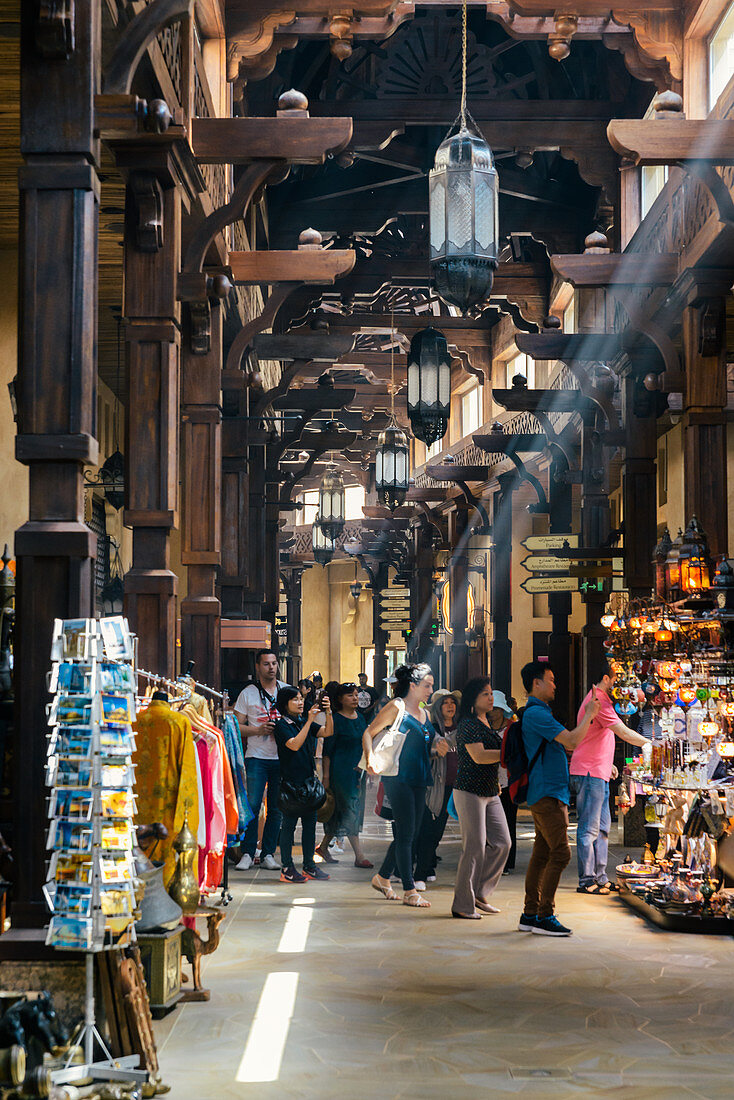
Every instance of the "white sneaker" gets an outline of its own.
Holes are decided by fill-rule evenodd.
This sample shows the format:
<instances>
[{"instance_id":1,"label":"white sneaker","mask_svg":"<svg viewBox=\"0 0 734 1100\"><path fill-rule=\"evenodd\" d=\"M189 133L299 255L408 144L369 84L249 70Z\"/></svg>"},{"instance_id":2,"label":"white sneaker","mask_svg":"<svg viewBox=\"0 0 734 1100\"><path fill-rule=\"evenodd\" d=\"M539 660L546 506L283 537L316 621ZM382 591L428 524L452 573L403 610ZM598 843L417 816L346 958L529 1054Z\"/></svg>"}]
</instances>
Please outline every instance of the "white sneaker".
<instances>
[{"instance_id":1,"label":"white sneaker","mask_svg":"<svg viewBox=\"0 0 734 1100\"><path fill-rule=\"evenodd\" d=\"M425 891L427 887L426 882L419 880L420 881L415 881L414 885L416 890L421 892Z\"/></svg>"},{"instance_id":2,"label":"white sneaker","mask_svg":"<svg viewBox=\"0 0 734 1100\"><path fill-rule=\"evenodd\" d=\"M436 875L428 875L426 881L427 883L431 883L436 881Z\"/></svg>"},{"instance_id":3,"label":"white sneaker","mask_svg":"<svg viewBox=\"0 0 734 1100\"><path fill-rule=\"evenodd\" d=\"M274 858L271 854L267 855L261 859L261 867L270 870L280 870L281 866Z\"/></svg>"},{"instance_id":4,"label":"white sneaker","mask_svg":"<svg viewBox=\"0 0 734 1100\"><path fill-rule=\"evenodd\" d=\"M245 853L236 865L235 869L245 871L251 869L253 865L253 858L247 853Z\"/></svg>"}]
</instances>

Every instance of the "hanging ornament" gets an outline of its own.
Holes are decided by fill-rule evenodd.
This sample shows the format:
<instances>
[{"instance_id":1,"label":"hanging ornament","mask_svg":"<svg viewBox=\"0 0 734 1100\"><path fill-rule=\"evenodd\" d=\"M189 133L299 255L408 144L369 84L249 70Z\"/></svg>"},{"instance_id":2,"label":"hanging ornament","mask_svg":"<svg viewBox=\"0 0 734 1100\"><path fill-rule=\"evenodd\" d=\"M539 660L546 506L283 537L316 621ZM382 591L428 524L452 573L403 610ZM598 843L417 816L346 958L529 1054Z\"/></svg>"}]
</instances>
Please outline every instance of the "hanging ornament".
<instances>
[{"instance_id":1,"label":"hanging ornament","mask_svg":"<svg viewBox=\"0 0 734 1100\"><path fill-rule=\"evenodd\" d=\"M431 326L414 334L411 341L407 372L407 407L414 435L428 446L445 437L450 417L451 385L451 360L445 335Z\"/></svg>"},{"instance_id":2,"label":"hanging ornament","mask_svg":"<svg viewBox=\"0 0 734 1100\"><path fill-rule=\"evenodd\" d=\"M324 535L332 541L336 540L342 532L345 524L345 488L341 473L332 464L324 474L319 489L319 525Z\"/></svg>"},{"instance_id":3,"label":"hanging ornament","mask_svg":"<svg viewBox=\"0 0 734 1100\"><path fill-rule=\"evenodd\" d=\"M459 124L458 131L447 136L437 150L434 166L429 175L430 264L435 287L440 297L464 312L486 299L491 290L495 270L498 264L498 179L491 150L481 135L466 106L467 40L467 6L465 1L462 10L462 88L460 113L454 125ZM474 131L467 127L467 117L474 125Z\"/></svg>"}]
</instances>

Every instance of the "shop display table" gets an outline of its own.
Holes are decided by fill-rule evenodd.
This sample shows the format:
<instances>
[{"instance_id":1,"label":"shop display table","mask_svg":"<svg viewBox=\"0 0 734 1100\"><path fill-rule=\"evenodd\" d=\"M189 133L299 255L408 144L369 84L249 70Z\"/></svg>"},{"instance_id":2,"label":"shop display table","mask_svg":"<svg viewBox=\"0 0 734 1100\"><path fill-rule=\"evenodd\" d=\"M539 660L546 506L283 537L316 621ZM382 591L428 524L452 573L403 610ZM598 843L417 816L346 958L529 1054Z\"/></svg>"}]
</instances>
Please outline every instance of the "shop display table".
<instances>
[{"instance_id":1,"label":"shop display table","mask_svg":"<svg viewBox=\"0 0 734 1100\"><path fill-rule=\"evenodd\" d=\"M641 896L631 891L621 884L619 891L619 898L631 908L637 911L653 924L667 931L686 933L728 935L734 935L734 920L721 916L701 916L664 910L657 906L648 902Z\"/></svg>"}]
</instances>

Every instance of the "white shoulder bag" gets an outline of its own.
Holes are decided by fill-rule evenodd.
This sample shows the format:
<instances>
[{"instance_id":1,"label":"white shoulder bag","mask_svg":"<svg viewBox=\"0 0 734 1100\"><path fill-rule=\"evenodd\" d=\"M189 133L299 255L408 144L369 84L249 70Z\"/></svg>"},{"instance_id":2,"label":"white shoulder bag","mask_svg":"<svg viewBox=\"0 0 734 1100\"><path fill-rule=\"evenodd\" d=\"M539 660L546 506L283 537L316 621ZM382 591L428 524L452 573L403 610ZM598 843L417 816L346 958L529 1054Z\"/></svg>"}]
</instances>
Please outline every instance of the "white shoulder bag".
<instances>
[{"instance_id":1,"label":"white shoulder bag","mask_svg":"<svg viewBox=\"0 0 734 1100\"><path fill-rule=\"evenodd\" d=\"M377 734L373 742L372 755L372 770L381 777L398 775L400 757L406 734L399 729L406 709L403 699L399 698L394 700L397 706L397 715L390 726ZM366 757L363 752L358 767L363 770L367 769Z\"/></svg>"}]
</instances>

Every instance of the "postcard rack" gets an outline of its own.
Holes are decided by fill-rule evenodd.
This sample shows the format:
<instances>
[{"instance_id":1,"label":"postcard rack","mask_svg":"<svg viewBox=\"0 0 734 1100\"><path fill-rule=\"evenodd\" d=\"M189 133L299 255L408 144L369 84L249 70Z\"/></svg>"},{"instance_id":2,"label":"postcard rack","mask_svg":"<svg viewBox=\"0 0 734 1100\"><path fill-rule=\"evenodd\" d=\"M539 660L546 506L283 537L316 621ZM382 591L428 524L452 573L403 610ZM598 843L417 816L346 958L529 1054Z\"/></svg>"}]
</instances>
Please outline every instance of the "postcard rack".
<instances>
[{"instance_id":1,"label":"postcard rack","mask_svg":"<svg viewBox=\"0 0 734 1100\"><path fill-rule=\"evenodd\" d=\"M86 995L85 1020L70 1050L65 1068L51 1074L56 1085L89 1078L145 1082L148 1074L135 1068L140 1063L137 1055L114 1060L95 1026L94 987L94 953L134 943L135 908L133 847L135 811L133 753L135 746L132 726L135 716L135 681L132 639L125 619L117 616L99 620L55 620L49 688L53 698L48 708L49 733L47 783L50 788L48 846L51 855L45 892L51 915L46 943L57 949L86 952ZM86 1065L71 1065L75 1051L83 1046ZM107 1058L98 1064L93 1061L95 1039Z\"/></svg>"}]
</instances>

